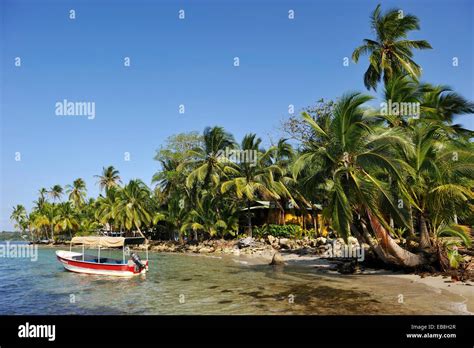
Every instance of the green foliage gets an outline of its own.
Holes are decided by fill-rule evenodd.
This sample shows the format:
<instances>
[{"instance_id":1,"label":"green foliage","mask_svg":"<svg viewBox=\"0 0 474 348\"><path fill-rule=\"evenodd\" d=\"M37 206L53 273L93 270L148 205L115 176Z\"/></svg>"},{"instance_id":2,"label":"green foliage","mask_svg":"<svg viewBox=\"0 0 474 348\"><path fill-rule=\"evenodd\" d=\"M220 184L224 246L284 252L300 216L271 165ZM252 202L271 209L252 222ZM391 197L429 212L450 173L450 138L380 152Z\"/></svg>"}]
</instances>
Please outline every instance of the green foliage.
<instances>
[{"instance_id":1,"label":"green foliage","mask_svg":"<svg viewBox=\"0 0 474 348\"><path fill-rule=\"evenodd\" d=\"M184 160L188 151L195 149L203 146L203 136L197 132L190 132L186 133L181 133L174 135L168 137L163 145L156 151L155 160L162 162L175 161L180 162Z\"/></svg>"},{"instance_id":2,"label":"green foliage","mask_svg":"<svg viewBox=\"0 0 474 348\"><path fill-rule=\"evenodd\" d=\"M270 235L277 238L293 238L298 239L302 237L308 231L304 231L301 226L292 224L282 225L268 224L261 227L255 227L254 231L255 237L260 238Z\"/></svg>"},{"instance_id":3,"label":"green foliage","mask_svg":"<svg viewBox=\"0 0 474 348\"><path fill-rule=\"evenodd\" d=\"M435 237L438 242L438 244L442 246L442 252L444 252L448 258L450 267L454 269L457 269L463 261L463 257L459 254L458 249L463 246L466 247L472 247L472 240L470 234L469 228L459 225L447 224L443 222L437 228L435 232Z\"/></svg>"},{"instance_id":4,"label":"green foliage","mask_svg":"<svg viewBox=\"0 0 474 348\"><path fill-rule=\"evenodd\" d=\"M459 254L458 247L458 242L453 241L449 241L444 243L444 247L445 247L450 266L451 268L455 269L459 268L459 267L463 260L462 256Z\"/></svg>"},{"instance_id":5,"label":"green foliage","mask_svg":"<svg viewBox=\"0 0 474 348\"><path fill-rule=\"evenodd\" d=\"M393 231L396 237L400 239L406 238L405 237L405 236L408 230L404 227L396 227L398 228L394 228Z\"/></svg>"},{"instance_id":6,"label":"green foliage","mask_svg":"<svg viewBox=\"0 0 474 348\"><path fill-rule=\"evenodd\" d=\"M357 63L361 54L369 56L369 66L364 75L364 83L367 89L373 88L375 90L378 83L383 79L385 83L395 76L406 73L416 80L421 74L421 67L412 59L413 55L413 49L432 49L431 45L426 40L407 40L408 32L420 29L418 17L410 14L404 14L400 9L392 9L383 14L380 3L373 12L371 16L371 25L372 29L375 34L375 39L363 39L364 44L356 48L352 55L353 61Z\"/></svg>"},{"instance_id":7,"label":"green foliage","mask_svg":"<svg viewBox=\"0 0 474 348\"><path fill-rule=\"evenodd\" d=\"M438 228L435 233L435 237L438 239L443 238L453 238L459 245L463 245L466 247L472 247L472 240L470 234L469 229L463 226L457 225L453 225L442 223Z\"/></svg>"},{"instance_id":8,"label":"green foliage","mask_svg":"<svg viewBox=\"0 0 474 348\"><path fill-rule=\"evenodd\" d=\"M77 207L81 206L84 203L86 195L86 185L83 179L79 178L74 181L72 185L67 185L66 187L66 191L69 195L68 197L71 202Z\"/></svg>"}]
</instances>

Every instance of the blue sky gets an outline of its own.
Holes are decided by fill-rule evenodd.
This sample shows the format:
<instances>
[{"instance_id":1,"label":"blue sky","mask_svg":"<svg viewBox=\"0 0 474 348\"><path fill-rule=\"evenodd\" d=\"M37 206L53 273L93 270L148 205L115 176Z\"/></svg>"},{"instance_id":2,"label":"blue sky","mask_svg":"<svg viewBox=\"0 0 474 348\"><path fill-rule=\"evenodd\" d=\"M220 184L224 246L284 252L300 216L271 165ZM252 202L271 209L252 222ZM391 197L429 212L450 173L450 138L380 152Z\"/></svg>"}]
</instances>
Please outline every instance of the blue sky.
<instances>
[{"instance_id":1,"label":"blue sky","mask_svg":"<svg viewBox=\"0 0 474 348\"><path fill-rule=\"evenodd\" d=\"M9 218L13 205L22 204L30 209L39 188L58 184L65 185L80 177L86 180L89 196L97 196L98 189L93 176L100 173L103 166L113 165L119 170L124 181L141 177L148 185L158 165L153 159L155 151L169 135L195 130L201 131L205 126L222 125L239 139L247 132L255 132L265 140L278 138L280 121L287 116L288 104L294 104L297 111L321 98L335 98L348 91L365 91L362 78L368 63L365 57L356 65L343 66L343 61L364 38L372 37L368 17L378 2L382 3L384 9L398 7L421 18L421 31L412 33L411 39L427 39L435 49L417 53L415 59L424 69L422 80L437 84L447 84L469 99L474 101L474 45L473 2L466 0L442 1L356 1L342 0L320 1L265 1L261 0L219 1L170 1L118 0L76 1L0 0L1 29L1 188L0 230L13 228ZM55 116L55 103L62 100L95 102L96 118ZM474 130L474 119L465 116L457 121ZM131 57L131 67L123 67L124 57ZM185 20L178 20L179 9L185 9ZM452 57L459 57L459 67L452 67ZM295 10L295 19L288 20L289 9ZM234 57L240 57L240 67L233 67ZM177 112L180 104L186 106L184 115ZM75 10L76 20L69 19L70 9ZM15 67L15 57L21 57L21 67ZM21 153L21 161L15 161L15 152ZM124 152L130 153L130 161L124 161Z\"/></svg>"}]
</instances>

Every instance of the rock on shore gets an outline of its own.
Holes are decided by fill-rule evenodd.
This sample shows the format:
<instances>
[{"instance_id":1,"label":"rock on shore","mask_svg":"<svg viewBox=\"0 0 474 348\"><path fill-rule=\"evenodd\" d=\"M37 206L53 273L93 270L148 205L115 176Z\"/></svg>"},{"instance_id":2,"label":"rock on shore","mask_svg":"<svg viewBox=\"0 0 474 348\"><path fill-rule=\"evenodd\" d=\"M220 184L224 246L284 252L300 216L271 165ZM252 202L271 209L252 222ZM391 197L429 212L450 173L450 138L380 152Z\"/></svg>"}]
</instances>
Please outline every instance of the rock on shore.
<instances>
[{"instance_id":1,"label":"rock on shore","mask_svg":"<svg viewBox=\"0 0 474 348\"><path fill-rule=\"evenodd\" d=\"M285 265L285 262L283 257L282 256L279 252L275 252L273 256L272 261L271 260L270 265Z\"/></svg>"},{"instance_id":2,"label":"rock on shore","mask_svg":"<svg viewBox=\"0 0 474 348\"><path fill-rule=\"evenodd\" d=\"M251 255L262 256L272 258L276 251L285 252L293 252L302 255L318 255L322 256L329 248L334 246L341 247L346 245L342 239L331 239L323 237L313 238L304 237L303 239L277 238L270 235L263 238L257 239L249 237L233 240L226 240L222 239L216 240L208 240L197 243L191 242L182 244L174 241L149 241L148 247L150 251L163 252L171 252L194 253L207 254L212 253L236 255ZM354 246L358 245L357 239L349 238L348 244Z\"/></svg>"}]
</instances>

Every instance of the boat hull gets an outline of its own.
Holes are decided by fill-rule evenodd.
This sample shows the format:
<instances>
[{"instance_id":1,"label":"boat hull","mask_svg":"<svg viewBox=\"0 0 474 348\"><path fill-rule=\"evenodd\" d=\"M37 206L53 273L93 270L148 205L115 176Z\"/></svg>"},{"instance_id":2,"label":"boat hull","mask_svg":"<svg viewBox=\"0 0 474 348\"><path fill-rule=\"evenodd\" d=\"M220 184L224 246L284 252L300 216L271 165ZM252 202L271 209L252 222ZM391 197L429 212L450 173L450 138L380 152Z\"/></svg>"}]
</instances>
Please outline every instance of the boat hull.
<instances>
[{"instance_id":1,"label":"boat hull","mask_svg":"<svg viewBox=\"0 0 474 348\"><path fill-rule=\"evenodd\" d=\"M126 277L133 277L133 276L146 273L148 268L148 261L146 261L146 267L140 270L137 269L134 264L130 262L126 264L120 263L121 264L101 263L91 262L74 259L83 255L81 253L65 251L60 250L55 252L58 260L66 270L77 273L111 276Z\"/></svg>"}]
</instances>

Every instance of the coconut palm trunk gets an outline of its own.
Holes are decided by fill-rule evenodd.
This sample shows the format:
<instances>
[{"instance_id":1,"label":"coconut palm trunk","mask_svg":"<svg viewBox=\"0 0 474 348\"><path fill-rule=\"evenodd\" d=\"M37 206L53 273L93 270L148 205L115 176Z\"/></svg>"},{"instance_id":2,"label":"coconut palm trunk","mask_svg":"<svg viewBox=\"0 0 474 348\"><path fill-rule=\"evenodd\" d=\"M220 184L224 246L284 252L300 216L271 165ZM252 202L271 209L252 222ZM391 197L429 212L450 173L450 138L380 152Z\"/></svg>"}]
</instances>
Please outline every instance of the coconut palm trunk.
<instances>
[{"instance_id":1,"label":"coconut palm trunk","mask_svg":"<svg viewBox=\"0 0 474 348\"><path fill-rule=\"evenodd\" d=\"M420 247L424 249L428 249L432 247L432 246L428 229L426 219L422 211L419 215L419 219L420 237Z\"/></svg>"},{"instance_id":2,"label":"coconut palm trunk","mask_svg":"<svg viewBox=\"0 0 474 348\"><path fill-rule=\"evenodd\" d=\"M251 238L252 236L252 229L251 212L251 202L249 199L247 202L247 214L248 230L248 234Z\"/></svg>"},{"instance_id":3,"label":"coconut palm trunk","mask_svg":"<svg viewBox=\"0 0 474 348\"><path fill-rule=\"evenodd\" d=\"M398 245L389 234L387 230L382 225L378 219L367 209L367 213L370 223L372 229L376 235L377 243L374 247L374 249L377 254L384 262L408 268L414 268L426 264L427 260L421 255L412 253Z\"/></svg>"},{"instance_id":4,"label":"coconut palm trunk","mask_svg":"<svg viewBox=\"0 0 474 348\"><path fill-rule=\"evenodd\" d=\"M409 222L409 231L410 237L414 237L415 236L414 219L413 213L413 209L411 205L408 206Z\"/></svg>"},{"instance_id":5,"label":"coconut palm trunk","mask_svg":"<svg viewBox=\"0 0 474 348\"><path fill-rule=\"evenodd\" d=\"M143 233L142 232L140 228L138 227L140 226L136 226L137 230L141 237L145 239L146 242L147 240L147 239Z\"/></svg>"}]
</instances>

